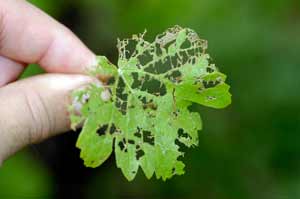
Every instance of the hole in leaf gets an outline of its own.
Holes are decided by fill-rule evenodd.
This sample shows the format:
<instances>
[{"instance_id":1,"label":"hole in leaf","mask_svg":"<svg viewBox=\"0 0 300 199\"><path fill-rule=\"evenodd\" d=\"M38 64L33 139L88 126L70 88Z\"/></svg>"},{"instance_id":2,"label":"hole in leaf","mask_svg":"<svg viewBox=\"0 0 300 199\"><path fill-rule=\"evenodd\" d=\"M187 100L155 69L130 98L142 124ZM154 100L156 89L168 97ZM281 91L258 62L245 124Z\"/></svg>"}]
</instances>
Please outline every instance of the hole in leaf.
<instances>
[{"instance_id":1,"label":"hole in leaf","mask_svg":"<svg viewBox=\"0 0 300 199\"><path fill-rule=\"evenodd\" d=\"M172 168L172 173L174 174L176 170L174 169L176 168Z\"/></svg>"},{"instance_id":2,"label":"hole in leaf","mask_svg":"<svg viewBox=\"0 0 300 199\"><path fill-rule=\"evenodd\" d=\"M185 144L181 142L177 139L176 138L175 143L179 148L179 151L182 152L187 150L188 149L189 149ZM179 160L180 155L178 158Z\"/></svg>"},{"instance_id":3,"label":"hole in leaf","mask_svg":"<svg viewBox=\"0 0 300 199\"><path fill-rule=\"evenodd\" d=\"M144 53L138 56L138 59L141 65L144 66L148 63L152 61L153 60L153 56L150 52L149 50L146 50Z\"/></svg>"},{"instance_id":4,"label":"hole in leaf","mask_svg":"<svg viewBox=\"0 0 300 199\"><path fill-rule=\"evenodd\" d=\"M157 56L161 56L162 54L163 53L161 48L160 47L158 43L156 43L155 46L155 53Z\"/></svg>"},{"instance_id":5,"label":"hole in leaf","mask_svg":"<svg viewBox=\"0 0 300 199\"><path fill-rule=\"evenodd\" d=\"M203 84L205 88L212 88L216 86L221 83L221 82L217 80L218 81L203 81Z\"/></svg>"},{"instance_id":6,"label":"hole in leaf","mask_svg":"<svg viewBox=\"0 0 300 199\"><path fill-rule=\"evenodd\" d=\"M113 85L115 83L115 79L116 78L113 77L109 78L109 79L107 83L107 85Z\"/></svg>"},{"instance_id":7,"label":"hole in leaf","mask_svg":"<svg viewBox=\"0 0 300 199\"><path fill-rule=\"evenodd\" d=\"M191 43L187 38L181 46L181 49L186 49L191 47Z\"/></svg>"},{"instance_id":8,"label":"hole in leaf","mask_svg":"<svg viewBox=\"0 0 300 199\"><path fill-rule=\"evenodd\" d=\"M180 72L176 70L177 71L174 71L170 74L165 77L167 78L171 81L175 83L179 83L183 80L181 78L182 76L181 72Z\"/></svg>"},{"instance_id":9,"label":"hole in leaf","mask_svg":"<svg viewBox=\"0 0 300 199\"><path fill-rule=\"evenodd\" d=\"M110 128L109 133L112 134L116 132L116 130L117 130L115 125L113 123Z\"/></svg>"},{"instance_id":10,"label":"hole in leaf","mask_svg":"<svg viewBox=\"0 0 300 199\"><path fill-rule=\"evenodd\" d=\"M143 150L137 150L136 153L136 159L139 160L142 156L146 155L145 154Z\"/></svg>"},{"instance_id":11,"label":"hole in leaf","mask_svg":"<svg viewBox=\"0 0 300 199\"><path fill-rule=\"evenodd\" d=\"M108 125L106 124L102 126L97 130L97 134L100 136L105 135L106 131L107 131Z\"/></svg>"},{"instance_id":12,"label":"hole in leaf","mask_svg":"<svg viewBox=\"0 0 300 199\"><path fill-rule=\"evenodd\" d=\"M217 98L214 96L207 96L207 98L206 96L207 100L215 100Z\"/></svg>"},{"instance_id":13,"label":"hole in leaf","mask_svg":"<svg viewBox=\"0 0 300 199\"><path fill-rule=\"evenodd\" d=\"M209 67L207 67L206 70L208 73L213 73L214 71L214 69Z\"/></svg>"},{"instance_id":14,"label":"hole in leaf","mask_svg":"<svg viewBox=\"0 0 300 199\"><path fill-rule=\"evenodd\" d=\"M138 130L138 132L135 132L134 135L135 136L139 138L141 138L141 134Z\"/></svg>"},{"instance_id":15,"label":"hole in leaf","mask_svg":"<svg viewBox=\"0 0 300 199\"><path fill-rule=\"evenodd\" d=\"M128 59L132 56L133 56L136 51L136 49L137 41L132 39L127 40L128 42L126 46L126 49L125 54L127 59Z\"/></svg>"},{"instance_id":16,"label":"hole in leaf","mask_svg":"<svg viewBox=\"0 0 300 199\"><path fill-rule=\"evenodd\" d=\"M154 137L152 136L150 131L143 131L143 142L147 143L151 145L154 145Z\"/></svg>"},{"instance_id":17,"label":"hole in leaf","mask_svg":"<svg viewBox=\"0 0 300 199\"><path fill-rule=\"evenodd\" d=\"M141 81L141 77L137 74L139 73L134 72L136 73L132 73L133 81L132 85L131 86L133 89L138 88L141 86L143 80L142 79ZM143 79L144 77L142 78Z\"/></svg>"},{"instance_id":18,"label":"hole in leaf","mask_svg":"<svg viewBox=\"0 0 300 199\"><path fill-rule=\"evenodd\" d=\"M181 65L182 61L180 57L176 54L176 55L171 57L170 62L170 63L172 67L173 68L177 68L182 65L182 63Z\"/></svg>"},{"instance_id":19,"label":"hole in leaf","mask_svg":"<svg viewBox=\"0 0 300 199\"><path fill-rule=\"evenodd\" d=\"M151 94L157 95L158 93L161 97L162 96L166 94L166 88L164 84L163 84L159 81L155 79L150 79L146 81L145 81L142 86L141 90L144 91L146 91Z\"/></svg>"},{"instance_id":20,"label":"hole in leaf","mask_svg":"<svg viewBox=\"0 0 300 199\"><path fill-rule=\"evenodd\" d=\"M135 141L130 139L128 141L129 144L135 144Z\"/></svg>"},{"instance_id":21,"label":"hole in leaf","mask_svg":"<svg viewBox=\"0 0 300 199\"><path fill-rule=\"evenodd\" d=\"M191 139L192 138L188 133L184 132L185 131L181 128L179 129L178 130L178 137L190 138Z\"/></svg>"},{"instance_id":22,"label":"hole in leaf","mask_svg":"<svg viewBox=\"0 0 300 199\"><path fill-rule=\"evenodd\" d=\"M117 91L116 96L117 96L115 104L116 106L123 115L127 114L126 113L127 102L128 94L124 92L125 90L125 84L122 78L120 78L119 81L119 83L117 87Z\"/></svg>"},{"instance_id":23,"label":"hole in leaf","mask_svg":"<svg viewBox=\"0 0 300 199\"><path fill-rule=\"evenodd\" d=\"M174 39L173 37L171 41L171 39L163 44L163 47L166 49L168 49L171 45L175 43L175 36Z\"/></svg>"},{"instance_id":24,"label":"hole in leaf","mask_svg":"<svg viewBox=\"0 0 300 199\"><path fill-rule=\"evenodd\" d=\"M118 147L119 146L122 151L125 147L124 143L121 141L118 143Z\"/></svg>"}]
</instances>

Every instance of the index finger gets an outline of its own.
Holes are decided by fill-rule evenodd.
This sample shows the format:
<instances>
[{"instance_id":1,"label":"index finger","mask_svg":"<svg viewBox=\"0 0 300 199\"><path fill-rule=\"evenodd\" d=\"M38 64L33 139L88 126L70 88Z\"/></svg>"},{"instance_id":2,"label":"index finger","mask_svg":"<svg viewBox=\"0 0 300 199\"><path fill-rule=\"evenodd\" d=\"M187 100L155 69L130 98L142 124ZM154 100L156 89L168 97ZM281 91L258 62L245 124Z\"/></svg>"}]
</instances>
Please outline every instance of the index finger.
<instances>
[{"instance_id":1,"label":"index finger","mask_svg":"<svg viewBox=\"0 0 300 199\"><path fill-rule=\"evenodd\" d=\"M37 8L23 0L0 0L0 55L11 59L17 62L26 63L37 63L48 72L67 73L83 73L87 66L93 65L95 61L95 56L71 31Z\"/></svg>"}]
</instances>

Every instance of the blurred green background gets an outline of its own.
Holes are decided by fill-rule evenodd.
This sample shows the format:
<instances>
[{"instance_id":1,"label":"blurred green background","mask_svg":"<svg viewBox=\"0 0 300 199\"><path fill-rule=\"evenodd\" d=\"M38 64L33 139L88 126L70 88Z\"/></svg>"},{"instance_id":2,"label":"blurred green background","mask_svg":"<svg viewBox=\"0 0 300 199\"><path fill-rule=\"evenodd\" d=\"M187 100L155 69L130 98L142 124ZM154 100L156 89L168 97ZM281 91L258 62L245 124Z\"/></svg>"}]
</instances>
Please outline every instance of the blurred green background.
<instances>
[{"instance_id":1,"label":"blurred green background","mask_svg":"<svg viewBox=\"0 0 300 199\"><path fill-rule=\"evenodd\" d=\"M85 44L97 54L105 55L115 62L117 61L116 39L128 37L132 34L148 30L148 38L152 38L157 34L176 24L196 30L201 37L209 41L209 52L217 66L227 75L233 97L233 105L223 110L215 110L199 106L205 128L200 132L200 146L187 151L185 156L186 174L164 182L154 179L147 181L141 171L135 181L128 183L115 166L113 158L99 168L81 173L84 168L72 170L80 160L66 164L74 176L63 175L57 171L60 164L65 164L62 158L56 158L61 154L79 159L79 151L68 153L62 153L68 147L75 147L76 136L68 139L68 135L62 136L24 150L6 162L0 172L0 198L162 198L244 199L291 199L300 198L300 0L248 0L242 1L232 0L82 0L31 0L31 2L67 26L79 36ZM30 66L22 77L26 77L42 72L37 66ZM71 146L64 146L65 140L71 140Z\"/></svg>"}]
</instances>

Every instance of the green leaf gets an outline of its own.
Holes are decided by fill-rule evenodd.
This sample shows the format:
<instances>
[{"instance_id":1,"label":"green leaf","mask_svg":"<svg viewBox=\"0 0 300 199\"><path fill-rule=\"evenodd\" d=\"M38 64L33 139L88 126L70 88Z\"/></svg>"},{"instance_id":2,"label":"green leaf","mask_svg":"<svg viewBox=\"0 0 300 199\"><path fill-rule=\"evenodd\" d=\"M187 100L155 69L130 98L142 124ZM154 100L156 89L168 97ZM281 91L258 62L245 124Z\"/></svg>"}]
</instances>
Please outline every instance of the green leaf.
<instances>
[{"instance_id":1,"label":"green leaf","mask_svg":"<svg viewBox=\"0 0 300 199\"><path fill-rule=\"evenodd\" d=\"M89 73L96 77L104 75L110 78L107 84L102 86L93 84L82 90L73 92L74 103L70 108L72 129L84 122L82 131L77 142L76 146L81 149L81 157L87 167L96 167L100 165L110 156L114 149L117 167L121 169L124 175L129 181L134 179L140 166L149 180L155 173L156 177L165 180L175 175L184 175L184 163L179 160L184 154L180 146L192 147L198 145L198 133L202 128L202 123L199 113L193 112L188 108L194 103L216 108L222 108L231 103L231 97L229 87L225 82L226 76L218 71L217 67L209 62L209 55L205 53L207 42L198 38L197 34L191 29L176 26L157 36L152 43L143 40L144 33L118 42L119 57L118 66L114 66L103 56L98 57L98 65ZM102 96L108 93L112 96L108 99Z\"/></svg>"}]
</instances>

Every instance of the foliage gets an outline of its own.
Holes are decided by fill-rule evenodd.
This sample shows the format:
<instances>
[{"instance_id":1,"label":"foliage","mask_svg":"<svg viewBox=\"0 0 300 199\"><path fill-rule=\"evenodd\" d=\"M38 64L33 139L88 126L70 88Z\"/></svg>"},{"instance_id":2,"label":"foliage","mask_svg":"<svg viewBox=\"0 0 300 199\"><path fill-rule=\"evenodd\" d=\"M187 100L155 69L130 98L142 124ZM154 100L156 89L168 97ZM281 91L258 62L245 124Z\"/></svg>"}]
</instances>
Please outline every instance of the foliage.
<instances>
[{"instance_id":1,"label":"foliage","mask_svg":"<svg viewBox=\"0 0 300 199\"><path fill-rule=\"evenodd\" d=\"M180 160L184 154L182 150L183 146L189 147L198 145L198 132L203 128L199 113L190 111L190 106L194 103L215 108L222 108L231 103L231 97L229 87L225 82L226 76L218 71L215 65L209 63L209 56L205 51L207 47L207 42L200 39L193 30L176 26L158 35L152 43L143 40L145 33L133 36L129 39L118 41L119 58L117 67L110 63L107 58L102 56L98 57L98 64L91 73L94 77L105 76L109 79L105 85L92 84L85 89L74 92L74 102L70 109L73 128L84 122L82 131L77 142L77 147L81 149L81 157L87 167L96 167L100 165L110 156L114 149L117 165L128 180L133 180L140 166L148 179L155 173L157 178L167 179L176 174L180 175L184 173L184 163ZM80 110L80 115L76 114L76 110Z\"/></svg>"}]
</instances>

